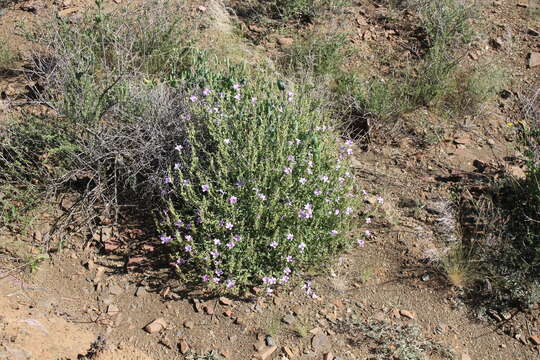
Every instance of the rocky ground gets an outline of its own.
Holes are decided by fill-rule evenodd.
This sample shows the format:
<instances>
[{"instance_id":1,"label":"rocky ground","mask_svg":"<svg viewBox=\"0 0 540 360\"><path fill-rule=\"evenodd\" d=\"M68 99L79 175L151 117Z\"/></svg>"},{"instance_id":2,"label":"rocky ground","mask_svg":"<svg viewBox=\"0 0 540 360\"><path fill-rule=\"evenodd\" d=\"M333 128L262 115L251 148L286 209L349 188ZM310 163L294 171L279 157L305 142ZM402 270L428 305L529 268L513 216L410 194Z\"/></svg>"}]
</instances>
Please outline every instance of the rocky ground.
<instances>
[{"instance_id":1,"label":"rocky ground","mask_svg":"<svg viewBox=\"0 0 540 360\"><path fill-rule=\"evenodd\" d=\"M358 178L369 193L382 195L384 201L373 220L373 236L366 246L336 258L323 275L307 275L298 286L282 289L271 296L258 296L257 288L246 298L209 297L202 291L185 289L174 276L157 240L147 236L137 223L118 229L110 227L105 220L97 233L75 235L62 251L52 252L38 262L35 247L50 230L51 217L39 214L30 232L19 234L0 232L0 359L213 359L195 356L211 353L229 359L375 359L383 353L389 360L398 350L412 353L420 348L432 359L445 359L449 349L456 359L540 359L540 311L538 307L520 314L489 312L491 319L480 319L462 302L460 289L450 286L444 274L425 259L441 246L440 218L446 215L453 187L467 184L477 177L506 173L519 177L525 174L516 159L514 125L518 120L520 102L526 90L540 85L540 40L538 19L530 16L532 4L511 0L481 1L482 16L476 25L484 31L468 52L470 64L500 65L513 78L499 98L488 105L482 116L460 119L449 124L437 141L427 146L419 141L418 132L401 133L382 139L373 139L367 151L358 150L354 163ZM50 16L69 16L75 19L87 4L83 0L45 1L19 1L0 14L0 39L23 53L33 50L20 34L21 25L34 26ZM376 41L389 49L399 48L400 30L385 29L378 19L387 9L370 1L361 1L350 7L340 20L351 29L351 41L359 49L357 61L374 61L368 50ZM0 75L0 118L25 107L28 81L20 72ZM255 38L259 50L273 55L294 40L286 34L258 37L261 28L242 27ZM407 119L413 130L420 122L437 122L433 115L419 109ZM204 16L206 3L202 1L193 4L193 14ZM375 206L377 201L368 196L367 205ZM108 7L121 6L120 1L110 1ZM34 272L26 271L30 261ZM313 26L329 26L325 22Z\"/></svg>"}]
</instances>

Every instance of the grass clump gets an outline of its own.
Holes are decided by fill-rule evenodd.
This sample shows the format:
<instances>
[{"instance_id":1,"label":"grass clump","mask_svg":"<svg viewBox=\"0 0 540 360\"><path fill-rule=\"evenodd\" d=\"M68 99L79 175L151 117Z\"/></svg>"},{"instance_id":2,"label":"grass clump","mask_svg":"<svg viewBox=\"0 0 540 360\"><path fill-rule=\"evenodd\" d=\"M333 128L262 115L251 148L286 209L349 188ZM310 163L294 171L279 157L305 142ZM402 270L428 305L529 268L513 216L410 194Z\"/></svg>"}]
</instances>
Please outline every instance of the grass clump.
<instances>
[{"instance_id":1,"label":"grass clump","mask_svg":"<svg viewBox=\"0 0 540 360\"><path fill-rule=\"evenodd\" d=\"M200 62L200 67L191 68L201 88L190 96L194 106L194 120L188 123L185 138L178 141L176 164L163 181L168 184L169 194L163 220L159 226L162 241L171 245L183 275L188 280L229 288L263 283L270 289L278 283L288 283L292 272L319 264L351 243L347 235L351 218L357 211L352 176L348 169L347 158L352 151L346 144L338 148L338 139L328 124L325 114L315 110L319 105L307 96L284 90L280 83L273 82L264 76L256 76L234 66L221 73L205 72L206 62Z\"/></svg>"},{"instance_id":2,"label":"grass clump","mask_svg":"<svg viewBox=\"0 0 540 360\"><path fill-rule=\"evenodd\" d=\"M421 330L417 325L392 323L384 321L373 321L362 323L344 322L338 324L338 331L342 332L346 332L353 337L353 343L361 344L370 343L371 351L377 359L422 360L430 359L433 355L446 359L454 359L455 355L449 347L427 339L423 335Z\"/></svg>"},{"instance_id":3,"label":"grass clump","mask_svg":"<svg viewBox=\"0 0 540 360\"><path fill-rule=\"evenodd\" d=\"M303 74L307 73L315 77L341 74L344 60L350 52L346 35L338 33L339 34L311 34L308 38L295 42L291 48L286 51L286 55L282 60L285 69L297 74Z\"/></svg>"},{"instance_id":4,"label":"grass clump","mask_svg":"<svg viewBox=\"0 0 540 360\"><path fill-rule=\"evenodd\" d=\"M294 21L295 22L309 23L322 14L326 10L338 11L350 1L346 0L256 0L250 0L241 5L239 10L242 15L254 21L270 23Z\"/></svg>"},{"instance_id":5,"label":"grass clump","mask_svg":"<svg viewBox=\"0 0 540 360\"><path fill-rule=\"evenodd\" d=\"M16 54L12 53L14 52L8 48L7 44L3 43L0 43L0 75L9 72L15 63L19 58Z\"/></svg>"}]
</instances>

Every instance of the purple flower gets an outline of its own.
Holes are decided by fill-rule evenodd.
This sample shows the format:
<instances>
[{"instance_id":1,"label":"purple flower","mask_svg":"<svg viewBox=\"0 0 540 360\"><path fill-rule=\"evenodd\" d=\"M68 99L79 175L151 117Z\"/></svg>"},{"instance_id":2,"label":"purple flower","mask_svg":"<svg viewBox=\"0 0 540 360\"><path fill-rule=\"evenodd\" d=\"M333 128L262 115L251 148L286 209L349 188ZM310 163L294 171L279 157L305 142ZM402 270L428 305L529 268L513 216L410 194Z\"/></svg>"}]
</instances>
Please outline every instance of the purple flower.
<instances>
[{"instance_id":1,"label":"purple flower","mask_svg":"<svg viewBox=\"0 0 540 360\"><path fill-rule=\"evenodd\" d=\"M283 169L283 172L286 174L290 174L292 173L292 169L288 167L287 167Z\"/></svg>"},{"instance_id":2,"label":"purple flower","mask_svg":"<svg viewBox=\"0 0 540 360\"><path fill-rule=\"evenodd\" d=\"M348 215L346 216L351 215L354 210L353 208L349 207L347 207L345 211L345 214Z\"/></svg>"},{"instance_id":3,"label":"purple flower","mask_svg":"<svg viewBox=\"0 0 540 360\"><path fill-rule=\"evenodd\" d=\"M380 196L378 195L377 194L376 199L379 204L383 204L384 203L384 199Z\"/></svg>"},{"instance_id":4,"label":"purple flower","mask_svg":"<svg viewBox=\"0 0 540 360\"><path fill-rule=\"evenodd\" d=\"M368 237L372 236L372 234L369 230L365 230L364 234L365 234L366 237Z\"/></svg>"},{"instance_id":5,"label":"purple flower","mask_svg":"<svg viewBox=\"0 0 540 360\"><path fill-rule=\"evenodd\" d=\"M335 216L339 215L340 211L341 210L337 209L334 211L334 215L337 215Z\"/></svg>"},{"instance_id":6,"label":"purple flower","mask_svg":"<svg viewBox=\"0 0 540 360\"><path fill-rule=\"evenodd\" d=\"M279 244L275 241L273 241L268 245L271 247L275 249L278 245Z\"/></svg>"},{"instance_id":7,"label":"purple flower","mask_svg":"<svg viewBox=\"0 0 540 360\"><path fill-rule=\"evenodd\" d=\"M218 283L222 280L218 277L214 277L213 280L214 283Z\"/></svg>"},{"instance_id":8,"label":"purple flower","mask_svg":"<svg viewBox=\"0 0 540 360\"><path fill-rule=\"evenodd\" d=\"M307 179L303 178L301 178L300 177L299 182L303 185L307 183Z\"/></svg>"},{"instance_id":9,"label":"purple flower","mask_svg":"<svg viewBox=\"0 0 540 360\"><path fill-rule=\"evenodd\" d=\"M344 143L348 146L352 146L353 145L353 141L352 140L348 140Z\"/></svg>"},{"instance_id":10,"label":"purple flower","mask_svg":"<svg viewBox=\"0 0 540 360\"><path fill-rule=\"evenodd\" d=\"M303 242L302 242L298 245L298 249L299 248L302 253L306 247L306 244Z\"/></svg>"},{"instance_id":11,"label":"purple flower","mask_svg":"<svg viewBox=\"0 0 540 360\"><path fill-rule=\"evenodd\" d=\"M237 94L233 97L237 100L240 100L242 96L239 92L238 94Z\"/></svg>"},{"instance_id":12,"label":"purple flower","mask_svg":"<svg viewBox=\"0 0 540 360\"><path fill-rule=\"evenodd\" d=\"M225 228L228 230L231 230L234 226L232 223L228 222L225 224Z\"/></svg>"},{"instance_id":13,"label":"purple flower","mask_svg":"<svg viewBox=\"0 0 540 360\"><path fill-rule=\"evenodd\" d=\"M233 288L235 285L235 281L231 279L227 279L226 282L226 288L229 289Z\"/></svg>"},{"instance_id":14,"label":"purple flower","mask_svg":"<svg viewBox=\"0 0 540 360\"><path fill-rule=\"evenodd\" d=\"M225 138L223 142L228 145L229 143L230 145L231 140L227 138L226 139Z\"/></svg>"},{"instance_id":15,"label":"purple flower","mask_svg":"<svg viewBox=\"0 0 540 360\"><path fill-rule=\"evenodd\" d=\"M207 87L205 87L202 93L203 93L204 96L208 96L211 92L211 90Z\"/></svg>"},{"instance_id":16,"label":"purple flower","mask_svg":"<svg viewBox=\"0 0 540 360\"><path fill-rule=\"evenodd\" d=\"M289 155L287 159L288 159L289 162L293 162L295 161L295 157L293 155Z\"/></svg>"},{"instance_id":17,"label":"purple flower","mask_svg":"<svg viewBox=\"0 0 540 360\"><path fill-rule=\"evenodd\" d=\"M286 262L290 263L293 262L294 262L294 258L293 257L289 255L289 256L286 257Z\"/></svg>"},{"instance_id":18,"label":"purple flower","mask_svg":"<svg viewBox=\"0 0 540 360\"><path fill-rule=\"evenodd\" d=\"M257 194L257 195L262 201L266 201L267 199L267 198L264 194L260 193Z\"/></svg>"},{"instance_id":19,"label":"purple flower","mask_svg":"<svg viewBox=\"0 0 540 360\"><path fill-rule=\"evenodd\" d=\"M166 244L172 241L172 237L164 235L163 235L159 237L161 238L160 239L162 244Z\"/></svg>"},{"instance_id":20,"label":"purple flower","mask_svg":"<svg viewBox=\"0 0 540 360\"><path fill-rule=\"evenodd\" d=\"M167 184L171 184L173 181L171 177L170 176L166 176L168 177L165 177L164 182Z\"/></svg>"},{"instance_id":21,"label":"purple flower","mask_svg":"<svg viewBox=\"0 0 540 360\"><path fill-rule=\"evenodd\" d=\"M225 245L230 249L234 248L235 246L236 245L232 242L230 242Z\"/></svg>"},{"instance_id":22,"label":"purple flower","mask_svg":"<svg viewBox=\"0 0 540 360\"><path fill-rule=\"evenodd\" d=\"M323 182L327 183L329 179L328 176L324 175L320 176L320 178Z\"/></svg>"},{"instance_id":23,"label":"purple flower","mask_svg":"<svg viewBox=\"0 0 540 360\"><path fill-rule=\"evenodd\" d=\"M372 219L368 217L368 218L365 219L365 221L367 224L371 224L372 223Z\"/></svg>"},{"instance_id":24,"label":"purple flower","mask_svg":"<svg viewBox=\"0 0 540 360\"><path fill-rule=\"evenodd\" d=\"M190 180L189 179L185 179L184 181L183 179L183 184L186 185L190 185Z\"/></svg>"},{"instance_id":25,"label":"purple flower","mask_svg":"<svg viewBox=\"0 0 540 360\"><path fill-rule=\"evenodd\" d=\"M189 98L191 102L194 102L198 100L198 97L194 95L193 95Z\"/></svg>"},{"instance_id":26,"label":"purple flower","mask_svg":"<svg viewBox=\"0 0 540 360\"><path fill-rule=\"evenodd\" d=\"M349 155L353 155L353 149L352 148L348 148L347 150L347 154Z\"/></svg>"},{"instance_id":27,"label":"purple flower","mask_svg":"<svg viewBox=\"0 0 540 360\"><path fill-rule=\"evenodd\" d=\"M281 277L279 281L280 281L281 284L284 284L288 282L290 278L288 277L290 276L285 275Z\"/></svg>"},{"instance_id":28,"label":"purple flower","mask_svg":"<svg viewBox=\"0 0 540 360\"><path fill-rule=\"evenodd\" d=\"M212 250L214 251L210 251L211 256L214 258L216 258L220 256L220 253L216 250Z\"/></svg>"},{"instance_id":29,"label":"purple flower","mask_svg":"<svg viewBox=\"0 0 540 360\"><path fill-rule=\"evenodd\" d=\"M238 200L237 197L233 196L231 196L228 201L229 201L230 204L236 204Z\"/></svg>"},{"instance_id":30,"label":"purple flower","mask_svg":"<svg viewBox=\"0 0 540 360\"><path fill-rule=\"evenodd\" d=\"M184 248L185 252L189 252L188 253L192 251L192 247L191 245L188 245L184 246Z\"/></svg>"},{"instance_id":31,"label":"purple flower","mask_svg":"<svg viewBox=\"0 0 540 360\"><path fill-rule=\"evenodd\" d=\"M185 238L185 240L191 242L193 239L191 235L187 235L183 238Z\"/></svg>"},{"instance_id":32,"label":"purple flower","mask_svg":"<svg viewBox=\"0 0 540 360\"><path fill-rule=\"evenodd\" d=\"M220 240L216 238L216 239L213 240L214 244L216 245L220 245L221 243L221 241Z\"/></svg>"},{"instance_id":33,"label":"purple flower","mask_svg":"<svg viewBox=\"0 0 540 360\"><path fill-rule=\"evenodd\" d=\"M203 192L207 192L209 189L209 185L205 184L206 185L202 185L201 188Z\"/></svg>"},{"instance_id":34,"label":"purple flower","mask_svg":"<svg viewBox=\"0 0 540 360\"><path fill-rule=\"evenodd\" d=\"M308 203L304 207L304 209L300 210L299 215L300 218L305 219L309 219L313 217L313 212L312 205Z\"/></svg>"},{"instance_id":35,"label":"purple flower","mask_svg":"<svg viewBox=\"0 0 540 360\"><path fill-rule=\"evenodd\" d=\"M283 271L283 273L287 275L291 274L292 270L288 267L286 267Z\"/></svg>"},{"instance_id":36,"label":"purple flower","mask_svg":"<svg viewBox=\"0 0 540 360\"><path fill-rule=\"evenodd\" d=\"M223 274L223 270L219 269L216 269L214 272L216 276L221 276Z\"/></svg>"},{"instance_id":37,"label":"purple flower","mask_svg":"<svg viewBox=\"0 0 540 360\"><path fill-rule=\"evenodd\" d=\"M287 240L292 240L294 239L294 235L292 233L288 233L286 236Z\"/></svg>"},{"instance_id":38,"label":"purple flower","mask_svg":"<svg viewBox=\"0 0 540 360\"><path fill-rule=\"evenodd\" d=\"M187 262L186 260L182 258L178 258L176 261L176 264L181 265L185 264Z\"/></svg>"},{"instance_id":39,"label":"purple flower","mask_svg":"<svg viewBox=\"0 0 540 360\"><path fill-rule=\"evenodd\" d=\"M338 235L338 231L334 230L333 230L329 233L333 236L334 236Z\"/></svg>"},{"instance_id":40,"label":"purple flower","mask_svg":"<svg viewBox=\"0 0 540 360\"><path fill-rule=\"evenodd\" d=\"M338 180L339 183L342 183L346 180L342 177L339 177Z\"/></svg>"},{"instance_id":41,"label":"purple flower","mask_svg":"<svg viewBox=\"0 0 540 360\"><path fill-rule=\"evenodd\" d=\"M175 226L179 228L180 228L184 225L183 221L179 220L176 222L175 221Z\"/></svg>"},{"instance_id":42,"label":"purple flower","mask_svg":"<svg viewBox=\"0 0 540 360\"><path fill-rule=\"evenodd\" d=\"M257 98L256 97L252 97L251 99L251 103L254 104L257 102Z\"/></svg>"},{"instance_id":43,"label":"purple flower","mask_svg":"<svg viewBox=\"0 0 540 360\"><path fill-rule=\"evenodd\" d=\"M240 90L241 86L240 84L234 84L232 87L233 89L237 91Z\"/></svg>"},{"instance_id":44,"label":"purple flower","mask_svg":"<svg viewBox=\"0 0 540 360\"><path fill-rule=\"evenodd\" d=\"M245 183L244 181L237 181L235 184L235 185L240 187L246 184Z\"/></svg>"},{"instance_id":45,"label":"purple flower","mask_svg":"<svg viewBox=\"0 0 540 360\"><path fill-rule=\"evenodd\" d=\"M202 275L201 278L203 282L208 282L209 280L209 275Z\"/></svg>"},{"instance_id":46,"label":"purple flower","mask_svg":"<svg viewBox=\"0 0 540 360\"><path fill-rule=\"evenodd\" d=\"M317 188L314 192L314 195L319 196L322 194L322 191L318 189Z\"/></svg>"},{"instance_id":47,"label":"purple flower","mask_svg":"<svg viewBox=\"0 0 540 360\"><path fill-rule=\"evenodd\" d=\"M236 242L240 242L241 240L241 236L237 234L233 236L233 240Z\"/></svg>"},{"instance_id":48,"label":"purple flower","mask_svg":"<svg viewBox=\"0 0 540 360\"><path fill-rule=\"evenodd\" d=\"M365 245L365 241L361 239L359 239L358 238L357 243L360 247L364 247Z\"/></svg>"},{"instance_id":49,"label":"purple flower","mask_svg":"<svg viewBox=\"0 0 540 360\"><path fill-rule=\"evenodd\" d=\"M183 150L183 146L181 145L176 145L175 150L179 151Z\"/></svg>"}]
</instances>

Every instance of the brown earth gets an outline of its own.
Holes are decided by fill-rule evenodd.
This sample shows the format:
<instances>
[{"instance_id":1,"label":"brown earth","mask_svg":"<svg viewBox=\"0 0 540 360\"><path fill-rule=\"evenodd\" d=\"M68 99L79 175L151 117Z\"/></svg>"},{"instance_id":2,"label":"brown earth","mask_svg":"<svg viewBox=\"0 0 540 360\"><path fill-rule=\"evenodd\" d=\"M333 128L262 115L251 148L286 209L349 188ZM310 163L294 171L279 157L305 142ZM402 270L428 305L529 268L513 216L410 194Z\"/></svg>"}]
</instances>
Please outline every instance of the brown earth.
<instances>
[{"instance_id":1,"label":"brown earth","mask_svg":"<svg viewBox=\"0 0 540 360\"><path fill-rule=\"evenodd\" d=\"M375 236L363 247L334 260L323 275L313 276L311 285L318 298L310 298L299 286L280 290L271 296L225 301L206 297L203 292L186 290L174 276L155 239L148 238L135 227L120 230L117 244L108 236L94 241L72 241L64 251L53 253L29 275L20 254L32 254L37 232L47 230L35 229L25 234L0 233L0 359L145 359L186 358L190 352L200 354L215 350L229 359L250 359L258 352L271 347L262 344L269 334L278 348L270 356L276 359L320 359L329 352L344 359L370 359L372 343L353 330L343 328L343 324L370 320L387 320L393 323L419 325L425 338L453 347L458 359L540 359L540 348L528 339L540 333L540 317L538 309L496 322L476 319L459 299L460 290L451 286L440 271L420 260L443 249L436 210L449 201L451 186L482 174L473 161L478 160L494 169L507 169L522 177L522 168L510 161L516 153L512 123L517 124L520 99L529 89L540 86L540 68L527 68L527 53L540 50L540 38L528 35L527 28L539 25L516 0L480 2L482 16L475 25L484 31L470 49L468 62L480 64L500 64L513 79L507 89L511 96L491 102L481 116L451 121L437 141L428 146L420 145L418 132L397 132L381 141L374 139L366 153L358 149L354 165L359 180L370 194L381 194L385 200L370 228ZM380 66L370 53L375 47L391 49L399 56L412 56L398 44L402 39L399 32L389 32L377 19L388 10L370 1L361 1L342 15L340 26L352 29L351 40L363 55L356 61L372 61L365 66ZM46 1L19 2L7 9L0 19L0 37L24 54L32 48L14 31L16 23L35 24L66 9L80 9L67 16L74 16L90 2L67 0L62 4ZM5 114L19 111L23 105L26 81L23 76L15 73L0 77L0 90L3 94L0 109ZM440 120L422 109L404 119L412 130L422 120L435 123ZM269 54L279 52L274 37L288 34L275 34L258 40ZM166 325L151 335L143 328L156 319L163 319ZM501 37L504 46L494 49L490 41ZM330 20L312 26L328 28ZM198 7L207 4L202 1L192 6L204 16ZM122 5L107 1L109 7Z\"/></svg>"}]
</instances>

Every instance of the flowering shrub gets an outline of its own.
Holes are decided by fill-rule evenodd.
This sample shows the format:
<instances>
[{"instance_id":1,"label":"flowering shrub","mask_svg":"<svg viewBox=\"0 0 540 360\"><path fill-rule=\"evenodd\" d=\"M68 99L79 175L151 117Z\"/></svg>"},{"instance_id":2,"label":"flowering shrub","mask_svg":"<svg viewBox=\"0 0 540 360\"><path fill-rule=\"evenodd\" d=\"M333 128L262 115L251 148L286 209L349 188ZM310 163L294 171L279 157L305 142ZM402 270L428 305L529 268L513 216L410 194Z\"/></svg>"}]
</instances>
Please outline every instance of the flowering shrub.
<instances>
[{"instance_id":1,"label":"flowering shrub","mask_svg":"<svg viewBox=\"0 0 540 360\"><path fill-rule=\"evenodd\" d=\"M195 67L189 78L201 84L186 97L192 108L190 118L185 120L187 137L178 140L175 150L176 162L164 180L167 207L162 212L159 227L162 243L169 245L180 273L186 280L229 289L248 285L264 283L270 292L274 285L287 283L294 272L302 268L320 263L352 242L348 232L351 220L359 211L354 188L354 180L349 170L347 158L352 154L351 144L341 142L326 121L324 113L317 110L310 98L288 91L260 76L249 77L241 68L229 66L222 74L201 73Z\"/></svg>"}]
</instances>

